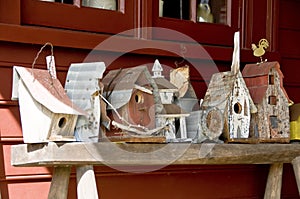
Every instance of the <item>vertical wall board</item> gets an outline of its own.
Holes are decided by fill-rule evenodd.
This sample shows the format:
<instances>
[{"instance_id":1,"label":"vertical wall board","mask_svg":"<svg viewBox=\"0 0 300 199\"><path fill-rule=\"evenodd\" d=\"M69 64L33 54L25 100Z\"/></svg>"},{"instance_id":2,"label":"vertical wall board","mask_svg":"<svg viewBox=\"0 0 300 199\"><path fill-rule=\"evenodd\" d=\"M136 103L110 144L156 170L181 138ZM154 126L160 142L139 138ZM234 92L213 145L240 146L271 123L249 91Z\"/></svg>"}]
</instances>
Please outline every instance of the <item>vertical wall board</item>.
<instances>
[{"instance_id":1,"label":"vertical wall board","mask_svg":"<svg viewBox=\"0 0 300 199\"><path fill-rule=\"evenodd\" d=\"M11 165L11 144L2 144L3 150L4 165L5 175L7 177L12 176L16 176L13 178L17 178L22 179L22 176L27 176L32 175L32 179L44 176L46 177L50 177L51 173L51 168L43 167L15 167Z\"/></svg>"},{"instance_id":2,"label":"vertical wall board","mask_svg":"<svg viewBox=\"0 0 300 199\"><path fill-rule=\"evenodd\" d=\"M21 128L20 119L19 109L18 106L0 106L0 140L7 138L18 138L21 140L23 136L22 137L22 132Z\"/></svg>"},{"instance_id":3,"label":"vertical wall board","mask_svg":"<svg viewBox=\"0 0 300 199\"><path fill-rule=\"evenodd\" d=\"M45 199L49 196L48 195L50 184L50 182L45 182L31 181L25 180L27 181L13 183L9 183L7 184L8 192L8 197L3 196L3 198L16 199L20 198L22 196L21 198L39 199Z\"/></svg>"},{"instance_id":4,"label":"vertical wall board","mask_svg":"<svg viewBox=\"0 0 300 199\"><path fill-rule=\"evenodd\" d=\"M12 68L0 67L0 83L1 87L0 92L0 100L10 100L11 96L12 82Z\"/></svg>"}]
</instances>

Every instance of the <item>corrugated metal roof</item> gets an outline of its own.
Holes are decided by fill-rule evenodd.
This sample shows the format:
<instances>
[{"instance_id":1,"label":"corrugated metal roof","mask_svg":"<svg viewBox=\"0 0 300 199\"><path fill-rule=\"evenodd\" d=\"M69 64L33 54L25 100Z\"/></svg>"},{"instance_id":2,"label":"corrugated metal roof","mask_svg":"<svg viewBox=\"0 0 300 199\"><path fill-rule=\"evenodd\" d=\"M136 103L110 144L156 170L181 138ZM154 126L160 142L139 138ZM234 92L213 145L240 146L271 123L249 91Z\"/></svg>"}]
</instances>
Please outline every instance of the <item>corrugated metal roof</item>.
<instances>
[{"instance_id":1,"label":"corrugated metal roof","mask_svg":"<svg viewBox=\"0 0 300 199\"><path fill-rule=\"evenodd\" d=\"M67 94L74 103L81 108L85 110L91 108L91 104L90 99L91 99L91 95L100 89L99 82L102 77L104 72L106 68L104 62L93 62L89 63L72 63L68 71L66 80L65 87Z\"/></svg>"}]
</instances>

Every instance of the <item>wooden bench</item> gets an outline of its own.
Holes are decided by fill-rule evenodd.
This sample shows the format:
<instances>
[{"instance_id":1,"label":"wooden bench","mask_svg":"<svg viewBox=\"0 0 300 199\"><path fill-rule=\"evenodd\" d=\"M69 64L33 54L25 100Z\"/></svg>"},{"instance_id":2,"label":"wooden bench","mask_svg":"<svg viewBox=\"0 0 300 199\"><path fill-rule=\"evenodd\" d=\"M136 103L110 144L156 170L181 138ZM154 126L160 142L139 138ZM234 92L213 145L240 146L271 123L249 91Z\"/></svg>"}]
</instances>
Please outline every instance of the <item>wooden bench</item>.
<instances>
[{"instance_id":1,"label":"wooden bench","mask_svg":"<svg viewBox=\"0 0 300 199\"><path fill-rule=\"evenodd\" d=\"M93 167L95 165L123 166L152 165L166 165L171 164L186 165L205 164L209 165L234 164L271 164L270 168L265 193L265 199L280 199L282 180L283 163L292 163L294 170L299 193L300 193L300 144L207 144L195 144L183 143L161 144L133 144L104 142L96 143L85 143L81 142L59 143L50 142L43 144L24 144L12 146L12 166L19 166L33 167L40 166L54 167L54 171L48 198L59 199L66 199L67 197L70 173L72 165L76 167L77 189L78 199L89 198L98 198L96 183Z\"/></svg>"}]
</instances>

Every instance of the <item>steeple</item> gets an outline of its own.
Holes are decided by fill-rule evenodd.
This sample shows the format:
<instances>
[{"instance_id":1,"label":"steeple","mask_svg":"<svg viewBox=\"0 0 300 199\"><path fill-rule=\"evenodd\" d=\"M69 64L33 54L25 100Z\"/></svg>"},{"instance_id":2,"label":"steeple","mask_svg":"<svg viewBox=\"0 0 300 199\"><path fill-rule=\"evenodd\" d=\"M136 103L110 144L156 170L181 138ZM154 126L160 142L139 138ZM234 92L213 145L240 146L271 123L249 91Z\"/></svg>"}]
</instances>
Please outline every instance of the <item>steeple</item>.
<instances>
[{"instance_id":1,"label":"steeple","mask_svg":"<svg viewBox=\"0 0 300 199\"><path fill-rule=\"evenodd\" d=\"M156 59L153 65L152 69L153 75L152 77L154 78L163 77L162 73L163 69L159 61L157 60L159 59Z\"/></svg>"}]
</instances>

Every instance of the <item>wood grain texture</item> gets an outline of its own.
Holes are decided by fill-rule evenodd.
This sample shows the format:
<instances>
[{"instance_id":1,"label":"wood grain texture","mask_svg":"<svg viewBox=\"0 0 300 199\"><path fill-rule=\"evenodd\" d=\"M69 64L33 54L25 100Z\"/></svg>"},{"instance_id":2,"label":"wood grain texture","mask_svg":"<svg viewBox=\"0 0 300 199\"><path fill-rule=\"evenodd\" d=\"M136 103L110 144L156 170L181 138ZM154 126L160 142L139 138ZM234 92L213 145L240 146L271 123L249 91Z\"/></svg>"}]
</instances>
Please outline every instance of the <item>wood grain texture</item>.
<instances>
[{"instance_id":1,"label":"wood grain texture","mask_svg":"<svg viewBox=\"0 0 300 199\"><path fill-rule=\"evenodd\" d=\"M283 163L275 163L277 164L272 164L270 167L268 178L267 182L266 189L264 197L266 199L280 199L281 193L282 181L283 167Z\"/></svg>"},{"instance_id":2,"label":"wood grain texture","mask_svg":"<svg viewBox=\"0 0 300 199\"><path fill-rule=\"evenodd\" d=\"M300 195L300 157L296 157L298 158L295 158L292 162L293 167L295 176L296 178L297 185L299 193Z\"/></svg>"},{"instance_id":3,"label":"wood grain texture","mask_svg":"<svg viewBox=\"0 0 300 199\"><path fill-rule=\"evenodd\" d=\"M300 156L300 145L296 144L214 144L210 143L204 144L177 143L163 144L140 144L112 143L108 142L104 143L57 143L51 142L47 144L27 144L15 145L11 147L12 155L12 166L44 166L67 165L80 165L84 164L93 165L101 165L105 164L114 165L141 165L198 164L262 164L285 163L289 163L295 158Z\"/></svg>"},{"instance_id":4,"label":"wood grain texture","mask_svg":"<svg viewBox=\"0 0 300 199\"><path fill-rule=\"evenodd\" d=\"M68 192L69 180L71 169L71 168L67 166L65 167L55 167L54 169L54 173L53 175L49 193L48 198L49 199L67 199Z\"/></svg>"}]
</instances>

